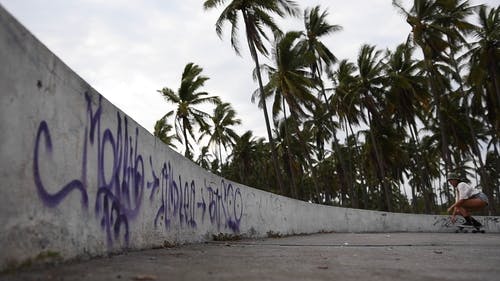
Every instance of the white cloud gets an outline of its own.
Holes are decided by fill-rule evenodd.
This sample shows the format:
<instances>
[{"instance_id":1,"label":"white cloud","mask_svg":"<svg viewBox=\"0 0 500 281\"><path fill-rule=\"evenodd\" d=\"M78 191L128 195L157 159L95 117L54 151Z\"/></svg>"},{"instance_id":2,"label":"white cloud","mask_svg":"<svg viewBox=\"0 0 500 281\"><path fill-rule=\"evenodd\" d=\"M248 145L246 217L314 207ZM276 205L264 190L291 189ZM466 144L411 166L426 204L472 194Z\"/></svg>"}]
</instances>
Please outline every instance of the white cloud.
<instances>
[{"instance_id":1,"label":"white cloud","mask_svg":"<svg viewBox=\"0 0 500 281\"><path fill-rule=\"evenodd\" d=\"M80 1L54 0L50 1L36 0L0 0L5 7L58 56L104 96L147 129L152 131L155 121L172 108L155 91L165 86L175 89L179 86L181 71L188 62L193 62L204 68L204 75L211 78L206 84L206 90L233 104L244 124L237 131L253 130L257 136L267 136L264 124L262 111L249 102L251 95L257 87L251 76L254 65L250 58L244 38L240 40L243 57L238 57L230 45L230 30L226 29L221 41L215 33L215 22L221 10L204 11L201 0L146 0L142 1L124 0L92 0ZM298 1L302 9L318 5L329 10L329 23L342 25L344 29L324 41L340 59L346 58L354 60L362 43L376 45L379 49L392 48L404 40L410 31L405 21L388 0L315 0ZM302 19L281 20L285 30L302 29ZM497 1L486 1L491 7ZM244 27L239 30L243 37ZM412 2L407 0L404 5Z\"/></svg>"}]
</instances>

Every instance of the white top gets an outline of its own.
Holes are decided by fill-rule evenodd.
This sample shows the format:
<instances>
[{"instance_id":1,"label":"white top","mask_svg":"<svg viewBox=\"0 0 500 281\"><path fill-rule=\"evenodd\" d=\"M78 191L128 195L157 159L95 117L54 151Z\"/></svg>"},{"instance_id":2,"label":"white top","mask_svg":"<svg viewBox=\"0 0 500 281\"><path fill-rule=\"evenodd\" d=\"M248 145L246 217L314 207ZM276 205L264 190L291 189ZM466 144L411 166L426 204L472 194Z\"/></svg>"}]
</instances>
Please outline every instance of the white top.
<instances>
[{"instance_id":1,"label":"white top","mask_svg":"<svg viewBox=\"0 0 500 281\"><path fill-rule=\"evenodd\" d=\"M459 193L459 200L466 199L468 199L473 196L480 193L481 191L481 190L471 187L470 185L464 182L461 182L457 185L457 189Z\"/></svg>"}]
</instances>

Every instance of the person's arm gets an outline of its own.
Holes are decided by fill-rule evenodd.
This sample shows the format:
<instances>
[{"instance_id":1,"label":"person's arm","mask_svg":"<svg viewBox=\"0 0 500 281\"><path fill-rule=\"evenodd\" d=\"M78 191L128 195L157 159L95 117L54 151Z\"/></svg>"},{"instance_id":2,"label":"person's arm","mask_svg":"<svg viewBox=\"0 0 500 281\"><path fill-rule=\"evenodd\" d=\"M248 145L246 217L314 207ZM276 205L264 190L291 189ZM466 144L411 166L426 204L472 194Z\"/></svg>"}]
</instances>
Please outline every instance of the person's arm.
<instances>
[{"instance_id":1,"label":"person's arm","mask_svg":"<svg viewBox=\"0 0 500 281\"><path fill-rule=\"evenodd\" d=\"M465 201L469 190L470 190L470 186L462 182L458 184L455 190L456 197L456 201L453 205L448 208L448 212L450 212L453 210L455 210L454 214L455 212L456 214L456 209L461 207Z\"/></svg>"},{"instance_id":2,"label":"person's arm","mask_svg":"<svg viewBox=\"0 0 500 281\"><path fill-rule=\"evenodd\" d=\"M453 205L448 208L448 212L452 212L450 211L455 210L454 213L455 214L457 208L461 207L465 201L467 199L460 199L453 204Z\"/></svg>"},{"instance_id":3,"label":"person's arm","mask_svg":"<svg viewBox=\"0 0 500 281\"><path fill-rule=\"evenodd\" d=\"M448 208L448 212L451 212L453 210L451 218L451 222L454 223L455 223L456 219L456 215L460 214L459 209L463 204L465 201L465 199L461 199Z\"/></svg>"},{"instance_id":4,"label":"person's arm","mask_svg":"<svg viewBox=\"0 0 500 281\"><path fill-rule=\"evenodd\" d=\"M460 188L457 187L455 191L456 198L455 196L455 198L456 200L454 204L448 208L447 212L452 212L451 221L453 223L455 223L456 219L456 215L460 214L459 210L458 208L462 206L465 200L466 199L460 199L460 195L461 193Z\"/></svg>"}]
</instances>

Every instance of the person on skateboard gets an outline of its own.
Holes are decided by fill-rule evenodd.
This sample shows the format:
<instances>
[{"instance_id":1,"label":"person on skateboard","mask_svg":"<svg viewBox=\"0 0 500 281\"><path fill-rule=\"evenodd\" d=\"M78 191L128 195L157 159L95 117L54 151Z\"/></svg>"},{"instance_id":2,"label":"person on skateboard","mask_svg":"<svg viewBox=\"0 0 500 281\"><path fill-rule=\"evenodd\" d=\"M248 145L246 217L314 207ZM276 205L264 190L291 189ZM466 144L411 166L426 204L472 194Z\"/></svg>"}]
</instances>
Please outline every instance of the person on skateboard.
<instances>
[{"instance_id":1,"label":"person on skateboard","mask_svg":"<svg viewBox=\"0 0 500 281\"><path fill-rule=\"evenodd\" d=\"M457 195L456 198L456 202L448 208L448 212L452 212L451 222L452 220L453 224L456 220L456 215L460 215L464 217L465 223L461 226L468 227L474 227L478 229L482 226L478 221L471 217L471 212L478 211L484 208L489 205L488 197L480 190L472 187L463 180L458 173L450 173L447 179L448 183L454 187Z\"/></svg>"}]
</instances>

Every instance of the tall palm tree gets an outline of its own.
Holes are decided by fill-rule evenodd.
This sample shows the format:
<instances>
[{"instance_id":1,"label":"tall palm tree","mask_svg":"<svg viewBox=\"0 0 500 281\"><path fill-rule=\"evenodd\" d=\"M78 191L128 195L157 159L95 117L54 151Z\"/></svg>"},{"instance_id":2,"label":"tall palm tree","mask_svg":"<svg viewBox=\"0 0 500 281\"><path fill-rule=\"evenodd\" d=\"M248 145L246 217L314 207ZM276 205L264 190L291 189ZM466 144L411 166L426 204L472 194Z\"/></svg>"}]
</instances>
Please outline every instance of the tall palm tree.
<instances>
[{"instance_id":1,"label":"tall palm tree","mask_svg":"<svg viewBox=\"0 0 500 281\"><path fill-rule=\"evenodd\" d=\"M470 55L469 72L467 76L467 82L471 85L470 94L470 105L467 107L473 115L483 118L490 127L491 142L496 147L500 138L500 48L499 37L500 39L500 6L488 10L485 6L481 6L478 13L479 25L474 29L473 34L476 40L472 43L472 47L468 54ZM480 163L479 172L481 176L481 183L485 192L488 196L492 196L495 185L493 177L487 172L486 163L482 157L478 142L474 141L473 150ZM496 211L496 207L493 203L489 208L494 214ZM469 118L468 120L472 133L474 131ZM467 96L466 102L469 100L469 96Z\"/></svg>"},{"instance_id":2,"label":"tall palm tree","mask_svg":"<svg viewBox=\"0 0 500 281\"><path fill-rule=\"evenodd\" d=\"M445 79L434 64L445 60L444 53L448 45L445 36L444 30L439 24L438 20L441 16L439 6L436 0L426 1L428 0L414 0L412 8L407 12L398 0L393 0L392 3L406 17L406 21L412 28L412 39L421 49L424 56L424 66L432 93L434 97L434 101L436 110L437 118L442 126L441 137L443 138L441 142L442 146L441 151L445 166L447 172L451 167L450 153L448 149L448 140L447 136L444 132L445 123L443 119L443 115L441 105L441 100L444 93L444 86L440 83Z\"/></svg>"},{"instance_id":3,"label":"tall palm tree","mask_svg":"<svg viewBox=\"0 0 500 281\"><path fill-rule=\"evenodd\" d=\"M303 53L300 46L296 44L302 33L300 32L288 32L281 38L276 41L272 53L273 66L265 64L263 67L269 78L269 82L265 87L266 91L274 94L273 115L276 115L282 111L286 120L286 107L288 107L292 120L293 118L294 132L302 142L304 151L303 156L307 159L314 181L316 181L315 173L309 151L306 150L305 141L300 133L299 124L302 118L307 117L306 109L312 110L314 105L318 103L316 98L312 91L316 83L306 69L309 65L309 60ZM286 131L286 138L292 132ZM316 195L320 198L318 189Z\"/></svg>"},{"instance_id":4,"label":"tall palm tree","mask_svg":"<svg viewBox=\"0 0 500 281\"><path fill-rule=\"evenodd\" d=\"M222 37L223 27L226 22L229 22L231 26L231 45L239 56L240 50L238 39L238 26L240 19L238 14L241 14L245 28L246 36L247 41L252 58L254 60L262 103L268 137L272 152L273 158L273 163L279 187L282 192L283 186L278 164L277 154L272 136L272 132L268 115L264 89L262 79L259 68L259 58L258 53L265 55L269 54L263 40L268 40L268 35L264 32L264 28L268 28L275 34L280 34L281 32L271 16L273 14L283 17L287 15L297 16L299 12L299 8L295 2L290 0L205 0L204 5L204 9L213 9L221 6L229 2L222 12L216 22L216 31L219 37Z\"/></svg>"},{"instance_id":5,"label":"tall palm tree","mask_svg":"<svg viewBox=\"0 0 500 281\"><path fill-rule=\"evenodd\" d=\"M206 92L198 92L200 89L209 78L201 75L203 69L194 63L188 63L185 67L181 77L181 84L179 88L176 92L169 88L165 87L158 91L164 97L166 101L172 103L177 106L175 113L175 126L178 138L182 133L182 139L185 146L184 156L192 160L193 154L190 149L192 146L189 141L188 136L195 140L193 129L195 125L202 127L207 127L206 119L210 115L196 108L196 106L206 103L216 104L221 102L218 97L211 96Z\"/></svg>"},{"instance_id":6,"label":"tall palm tree","mask_svg":"<svg viewBox=\"0 0 500 281\"><path fill-rule=\"evenodd\" d=\"M301 178L304 174L304 169L307 165L304 163L303 150L301 149L302 145L297 145L298 141L295 135L289 134L290 130L289 127L293 126L294 119L290 118L283 118L279 120L275 120L275 125L274 136L277 141L277 150L283 164L283 169L286 175L284 182L287 189L284 194L293 198L299 199L299 195L304 190L298 190L298 184Z\"/></svg>"},{"instance_id":7,"label":"tall palm tree","mask_svg":"<svg viewBox=\"0 0 500 281\"><path fill-rule=\"evenodd\" d=\"M356 74L357 68L355 64L344 59L338 63L338 68L329 75L334 84L334 93L329 100L329 107L331 111L336 113L341 123L345 129L347 140L354 138L351 142L355 148L349 150L355 153L347 153L347 158L351 158L351 154L357 159L361 159L360 151L353 126L358 126L365 117L364 113L361 109L361 98L359 94L359 75ZM368 200L364 174L363 169L359 169L359 175L361 182L361 189L363 202L365 207L369 205ZM341 164L346 162L341 156L342 154L337 140L334 139L333 148L339 156ZM356 177L356 165L349 165L347 170L344 165L342 169L349 172L352 177ZM354 191L355 185L355 181L347 179L342 180L352 182L350 187L355 197L356 195ZM353 208L357 203L357 198L353 197ZM348 163L354 163L353 159L347 159Z\"/></svg>"},{"instance_id":8,"label":"tall palm tree","mask_svg":"<svg viewBox=\"0 0 500 281\"><path fill-rule=\"evenodd\" d=\"M276 41L272 53L272 58L273 66L265 64L261 68L268 74L269 81L265 88L266 92L274 95L274 101L272 107L273 116L277 116L281 112L287 111L282 102L285 101L289 109L291 114L299 120L307 115L306 109L312 109L312 106L318 102L312 91L316 84L310 73L306 69L309 64L308 58L304 56L300 47L296 44L301 35L301 32L288 32L281 38Z\"/></svg>"},{"instance_id":9,"label":"tall palm tree","mask_svg":"<svg viewBox=\"0 0 500 281\"><path fill-rule=\"evenodd\" d=\"M465 39L465 35L469 35L478 28L468 21L471 15L477 10L478 6L471 6L469 1L455 0L440 3L443 11L443 15L441 19L443 25L447 30L447 35L449 47L449 63L452 68L453 75L451 77L459 87L455 90L462 99L461 108L466 108L465 123L468 126L470 137L466 138L471 140L470 146L472 150L473 154L471 158L474 163L475 167L478 167L483 183L489 183L488 175L483 171L484 163L480 149L479 138L475 137L478 133L475 129L474 122L470 113L470 107L469 102L470 96L467 92L465 86L465 82L462 76L462 69L467 67L464 63L469 57L470 52L463 56L456 55L466 47L470 46ZM483 188L491 189L490 183ZM484 9L484 5L479 7ZM479 168L477 163L479 161Z\"/></svg>"},{"instance_id":10,"label":"tall palm tree","mask_svg":"<svg viewBox=\"0 0 500 281\"><path fill-rule=\"evenodd\" d=\"M385 104L385 113L389 115L391 120L394 120L402 126L406 126L408 129L415 147L419 147L419 136L417 124L417 117L422 121L425 115L423 112L429 108L430 96L425 86L425 77L422 76L419 70L420 66L419 62L412 58L413 48L408 42L398 46L394 52L389 52L389 58L386 64L385 71L387 77L386 81L388 88ZM423 191L424 198L428 198L431 192L429 189L431 183L421 155L421 151L416 150L412 150L416 163L413 167L412 173L418 174L417 180L411 185L412 197L412 206L415 212L417 208L416 186ZM425 200L426 212L431 212L430 199Z\"/></svg>"},{"instance_id":11,"label":"tall palm tree","mask_svg":"<svg viewBox=\"0 0 500 281\"><path fill-rule=\"evenodd\" d=\"M236 138L238 137L237 133L230 127L241 124L241 119L236 118L236 112L229 103L220 103L215 107L213 115L209 118L212 120L213 126L208 128L200 134L199 140L209 135L208 146L217 146L218 154L218 158L220 165L223 165L222 154L222 146L227 151L228 146L233 146Z\"/></svg>"},{"instance_id":12,"label":"tall palm tree","mask_svg":"<svg viewBox=\"0 0 500 281\"><path fill-rule=\"evenodd\" d=\"M336 127L338 127L338 122L332 122L331 113L329 109L326 104L318 103L314 108L312 112L312 116L304 121L304 129L310 130L314 138L316 146L316 154L318 161L322 161L325 156L325 143L329 142L332 138Z\"/></svg>"},{"instance_id":13,"label":"tall palm tree","mask_svg":"<svg viewBox=\"0 0 500 281\"><path fill-rule=\"evenodd\" d=\"M307 9L304 13L305 37L301 43L304 47L305 51L312 59L310 66L312 75L317 81L320 88L320 92L328 108L330 108L324 85L322 78L325 68L327 69L338 60L336 57L320 39L326 36L342 30L342 26L329 24L327 20L328 15L329 15L327 10L320 12L320 6L316 6L311 9ZM335 130L333 134L334 142L334 149L339 160L343 171L342 175L350 174L347 171L346 164L340 152L339 140L337 138ZM352 194L353 180L347 177L343 182L347 183ZM331 122L333 124L333 114L330 114ZM354 200L355 203L353 207L357 207L357 200Z\"/></svg>"},{"instance_id":14,"label":"tall palm tree","mask_svg":"<svg viewBox=\"0 0 500 281\"><path fill-rule=\"evenodd\" d=\"M326 99L326 95L322 80L321 78L325 67L328 67L337 61L337 59L333 53L329 49L320 39L320 38L342 30L342 27L338 25L332 25L327 22L328 12L327 10L320 12L320 6L316 6L311 9L307 9L304 13L305 37L301 43L303 44L306 52L314 59L311 63L311 72L321 85L322 94Z\"/></svg>"},{"instance_id":15,"label":"tall palm tree","mask_svg":"<svg viewBox=\"0 0 500 281\"><path fill-rule=\"evenodd\" d=\"M381 149L375 137L377 128L382 128L381 124L384 121L380 113L379 102L382 98L383 86L384 79L383 75L384 64L380 56L382 52L378 50L376 51L374 46L365 45L361 47L357 60L357 65L359 72L359 84L360 86L358 90L361 97L361 103L367 114L367 124L369 128L369 134L371 143L370 147L375 157L377 170L377 176L382 186L385 197L386 207L388 211L392 211L392 191L386 179L386 168Z\"/></svg>"},{"instance_id":16,"label":"tall palm tree","mask_svg":"<svg viewBox=\"0 0 500 281\"><path fill-rule=\"evenodd\" d=\"M472 48L469 53L471 57L470 72L468 76L468 82L472 85L477 97L483 96L484 103L488 113L487 120L493 129L493 136L498 141L500 137L500 42L500 6L488 10L486 7L482 6L479 11L479 26L473 32L473 36L478 40L472 43Z\"/></svg>"},{"instance_id":17,"label":"tall palm tree","mask_svg":"<svg viewBox=\"0 0 500 281\"><path fill-rule=\"evenodd\" d=\"M444 7L447 3L446 1L434 0L413 0L413 7L408 11L403 7L399 0L393 0L393 4L406 18L407 23L412 27L412 40L419 46L422 51L424 59L424 63L423 67L426 72L429 87L434 98L435 111L441 133L441 147L442 157L445 163L445 168L446 174L451 168L451 162L448 136L445 131L446 122L443 111L443 103L446 103L445 96L445 92L450 88L449 83L441 70L447 68L446 63L448 59L445 52L449 46L449 37L457 38L456 30L448 28L445 25L449 19Z\"/></svg>"}]
</instances>

